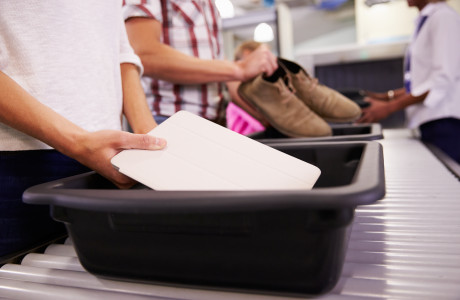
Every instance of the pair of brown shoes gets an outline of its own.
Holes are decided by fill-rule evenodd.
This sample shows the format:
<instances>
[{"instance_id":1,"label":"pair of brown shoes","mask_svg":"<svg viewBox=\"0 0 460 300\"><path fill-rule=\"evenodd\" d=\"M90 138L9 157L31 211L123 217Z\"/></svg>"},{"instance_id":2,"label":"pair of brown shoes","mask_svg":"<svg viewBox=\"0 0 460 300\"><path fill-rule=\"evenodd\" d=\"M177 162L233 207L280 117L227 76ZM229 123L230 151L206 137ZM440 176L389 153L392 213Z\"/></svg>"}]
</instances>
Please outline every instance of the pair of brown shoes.
<instances>
[{"instance_id":1,"label":"pair of brown shoes","mask_svg":"<svg viewBox=\"0 0 460 300\"><path fill-rule=\"evenodd\" d=\"M279 67L270 77L258 76L252 80L241 84L238 89L239 96L247 101L260 111L271 125L284 134L291 137L311 137L328 136L332 134L332 130L327 122L351 122L357 119L361 113L361 109L356 103L337 92L317 82L316 78L311 78L303 68L296 63L280 58L278 61Z\"/></svg>"}]
</instances>

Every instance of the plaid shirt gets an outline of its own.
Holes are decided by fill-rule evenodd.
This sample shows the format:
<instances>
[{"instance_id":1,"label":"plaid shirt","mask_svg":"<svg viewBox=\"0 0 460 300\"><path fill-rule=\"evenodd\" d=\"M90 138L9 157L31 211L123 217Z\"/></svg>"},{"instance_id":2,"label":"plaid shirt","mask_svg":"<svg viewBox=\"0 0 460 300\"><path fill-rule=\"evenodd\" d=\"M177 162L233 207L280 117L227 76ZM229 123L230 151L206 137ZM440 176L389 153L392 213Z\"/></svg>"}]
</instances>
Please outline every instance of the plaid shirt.
<instances>
[{"instance_id":1,"label":"plaid shirt","mask_svg":"<svg viewBox=\"0 0 460 300\"><path fill-rule=\"evenodd\" d=\"M125 20L132 17L145 17L154 19L162 23L162 42L186 54L203 59L222 59L223 55L220 19L217 9L212 0L126 0L124 4L124 16ZM142 80L148 102L154 115L170 116L180 110L185 110L201 116L211 120L216 120L223 99L221 83L213 83L197 85L180 85L144 76Z\"/></svg>"}]
</instances>

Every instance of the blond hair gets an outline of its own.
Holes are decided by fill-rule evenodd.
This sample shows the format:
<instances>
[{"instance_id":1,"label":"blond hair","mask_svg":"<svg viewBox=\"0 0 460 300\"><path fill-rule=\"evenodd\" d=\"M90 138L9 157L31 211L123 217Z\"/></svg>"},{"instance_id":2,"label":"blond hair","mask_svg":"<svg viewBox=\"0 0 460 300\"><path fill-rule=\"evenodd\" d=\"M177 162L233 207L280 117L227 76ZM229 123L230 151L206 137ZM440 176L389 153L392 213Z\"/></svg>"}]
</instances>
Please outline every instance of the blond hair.
<instances>
[{"instance_id":1,"label":"blond hair","mask_svg":"<svg viewBox=\"0 0 460 300\"><path fill-rule=\"evenodd\" d=\"M235 50L234 60L237 61L242 59L246 51L247 52L252 52L258 48L262 43L256 41L250 40L251 41L246 41L240 44Z\"/></svg>"}]
</instances>

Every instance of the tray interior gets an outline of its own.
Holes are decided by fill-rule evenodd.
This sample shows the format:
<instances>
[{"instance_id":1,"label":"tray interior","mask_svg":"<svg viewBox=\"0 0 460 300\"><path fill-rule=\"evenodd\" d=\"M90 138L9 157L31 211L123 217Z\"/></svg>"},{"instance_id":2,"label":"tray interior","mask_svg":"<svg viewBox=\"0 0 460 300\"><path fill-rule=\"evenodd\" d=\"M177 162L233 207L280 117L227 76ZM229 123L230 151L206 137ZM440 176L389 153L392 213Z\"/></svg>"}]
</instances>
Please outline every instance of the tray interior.
<instances>
[{"instance_id":1,"label":"tray interior","mask_svg":"<svg viewBox=\"0 0 460 300\"><path fill-rule=\"evenodd\" d=\"M343 186L351 183L357 170L365 148L365 144L357 143L355 144L351 143L339 144L324 143L319 145L274 145L273 147L285 153L314 165L321 169L321 174L313 189L320 188L325 188ZM56 187L56 189L116 189L117 187L107 180L96 174L77 178L74 180L66 181ZM132 188L136 189L147 188L140 184Z\"/></svg>"}]
</instances>

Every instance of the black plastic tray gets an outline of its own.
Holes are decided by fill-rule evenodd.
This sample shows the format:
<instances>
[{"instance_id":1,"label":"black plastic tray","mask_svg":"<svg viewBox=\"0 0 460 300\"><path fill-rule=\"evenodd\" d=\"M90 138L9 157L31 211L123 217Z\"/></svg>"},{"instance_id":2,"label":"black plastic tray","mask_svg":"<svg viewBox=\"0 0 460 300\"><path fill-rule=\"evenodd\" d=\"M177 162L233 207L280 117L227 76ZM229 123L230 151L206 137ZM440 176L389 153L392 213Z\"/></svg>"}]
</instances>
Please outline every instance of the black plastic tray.
<instances>
[{"instance_id":1,"label":"black plastic tray","mask_svg":"<svg viewBox=\"0 0 460 300\"><path fill-rule=\"evenodd\" d=\"M267 128L265 131L254 133L247 136L251 138L263 143L274 143L287 141L288 142L302 142L341 141L366 141L382 139L383 137L381 124L376 123L370 124L331 124L332 134L333 135L325 137L314 137L292 138L281 133L272 127Z\"/></svg>"},{"instance_id":2,"label":"black plastic tray","mask_svg":"<svg viewBox=\"0 0 460 300\"><path fill-rule=\"evenodd\" d=\"M157 281L190 285L221 287L301 294L318 294L327 292L334 287L340 275L347 247L350 228L356 206L373 203L384 196L385 188L382 149L380 143L369 141L358 142L277 144L272 147L320 167L322 173L314 189L306 191L155 191L143 188L128 190L118 190L110 183L95 173L88 173L29 188L24 195L24 201L33 204L50 204L53 218L65 223L81 263L91 273L104 277L145 281Z\"/></svg>"}]
</instances>

